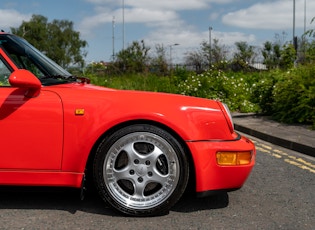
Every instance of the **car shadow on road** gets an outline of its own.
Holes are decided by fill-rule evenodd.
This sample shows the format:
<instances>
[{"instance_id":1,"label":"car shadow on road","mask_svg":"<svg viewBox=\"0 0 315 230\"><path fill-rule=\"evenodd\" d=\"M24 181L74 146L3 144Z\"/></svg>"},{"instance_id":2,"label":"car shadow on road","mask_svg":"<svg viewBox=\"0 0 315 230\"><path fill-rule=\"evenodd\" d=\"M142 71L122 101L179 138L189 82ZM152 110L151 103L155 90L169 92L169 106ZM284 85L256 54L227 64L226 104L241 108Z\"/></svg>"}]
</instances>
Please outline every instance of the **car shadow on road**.
<instances>
[{"instance_id":1,"label":"car shadow on road","mask_svg":"<svg viewBox=\"0 0 315 230\"><path fill-rule=\"evenodd\" d=\"M123 216L117 212L101 199L96 192L89 192L86 196L84 200L80 201L80 191L76 189L61 188L31 187L0 187L0 210L8 210L12 209L19 210L59 210L68 212L74 214L79 211L96 214L112 216ZM223 208L228 205L228 195L224 194L212 196L205 198L198 198L193 194L185 194L171 210L175 212L189 213L204 210Z\"/></svg>"},{"instance_id":2,"label":"car shadow on road","mask_svg":"<svg viewBox=\"0 0 315 230\"><path fill-rule=\"evenodd\" d=\"M195 197L197 196L193 193L185 194L184 195L179 201L172 209L172 211L187 213L205 210L218 209L224 208L228 206L229 202L229 198L228 193L224 192L218 194L207 197L201 198Z\"/></svg>"}]
</instances>

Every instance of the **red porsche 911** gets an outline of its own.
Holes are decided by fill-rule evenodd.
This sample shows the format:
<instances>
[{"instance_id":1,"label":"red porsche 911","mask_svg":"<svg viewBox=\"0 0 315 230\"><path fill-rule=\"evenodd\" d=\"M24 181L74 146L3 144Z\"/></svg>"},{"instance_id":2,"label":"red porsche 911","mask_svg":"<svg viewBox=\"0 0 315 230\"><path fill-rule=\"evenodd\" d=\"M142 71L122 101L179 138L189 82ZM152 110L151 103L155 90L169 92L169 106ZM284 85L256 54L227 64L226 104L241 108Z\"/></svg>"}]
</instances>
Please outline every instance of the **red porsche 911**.
<instances>
[{"instance_id":1,"label":"red porsche 911","mask_svg":"<svg viewBox=\"0 0 315 230\"><path fill-rule=\"evenodd\" d=\"M167 212L179 199L186 189L189 181L199 197L207 196L216 191L231 191L242 187L249 175L255 163L255 147L251 141L235 132L229 110L223 103L213 100L161 93L118 90L92 85L87 78L74 77L21 38L7 33L0 33L0 186L49 186L72 187L84 190L86 180L91 179L103 200L122 213L134 216L152 216Z\"/></svg>"}]
</instances>

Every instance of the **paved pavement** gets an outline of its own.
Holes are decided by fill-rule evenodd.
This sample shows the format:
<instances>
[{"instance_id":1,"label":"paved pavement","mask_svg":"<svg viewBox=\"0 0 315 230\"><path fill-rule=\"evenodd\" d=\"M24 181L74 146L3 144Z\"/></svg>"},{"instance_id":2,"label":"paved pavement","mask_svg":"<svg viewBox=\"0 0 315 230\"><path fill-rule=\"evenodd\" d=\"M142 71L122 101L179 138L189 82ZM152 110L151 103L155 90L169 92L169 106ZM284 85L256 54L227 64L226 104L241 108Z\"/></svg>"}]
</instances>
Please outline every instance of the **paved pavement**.
<instances>
[{"instance_id":1,"label":"paved pavement","mask_svg":"<svg viewBox=\"0 0 315 230\"><path fill-rule=\"evenodd\" d=\"M276 122L272 120L267 117L253 114L239 114L235 113L232 114L235 127L236 130L250 135L274 144L311 156L315 157L315 130L311 130L309 126L303 125L289 125Z\"/></svg>"}]
</instances>

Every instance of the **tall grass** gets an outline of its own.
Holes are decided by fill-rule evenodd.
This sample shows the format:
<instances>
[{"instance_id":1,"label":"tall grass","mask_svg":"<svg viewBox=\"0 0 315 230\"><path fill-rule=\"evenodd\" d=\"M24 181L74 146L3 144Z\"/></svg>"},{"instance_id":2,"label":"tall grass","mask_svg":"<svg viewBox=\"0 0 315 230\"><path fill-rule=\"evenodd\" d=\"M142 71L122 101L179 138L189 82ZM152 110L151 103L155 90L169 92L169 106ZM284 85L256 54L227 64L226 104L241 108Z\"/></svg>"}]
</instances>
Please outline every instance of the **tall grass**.
<instances>
[{"instance_id":1,"label":"tall grass","mask_svg":"<svg viewBox=\"0 0 315 230\"><path fill-rule=\"evenodd\" d=\"M176 93L176 86L173 81L171 77L164 77L154 75L134 74L127 74L122 76L105 76L87 75L91 79L91 83L103 86L117 89L130 90L135 90L148 91L159 92Z\"/></svg>"}]
</instances>

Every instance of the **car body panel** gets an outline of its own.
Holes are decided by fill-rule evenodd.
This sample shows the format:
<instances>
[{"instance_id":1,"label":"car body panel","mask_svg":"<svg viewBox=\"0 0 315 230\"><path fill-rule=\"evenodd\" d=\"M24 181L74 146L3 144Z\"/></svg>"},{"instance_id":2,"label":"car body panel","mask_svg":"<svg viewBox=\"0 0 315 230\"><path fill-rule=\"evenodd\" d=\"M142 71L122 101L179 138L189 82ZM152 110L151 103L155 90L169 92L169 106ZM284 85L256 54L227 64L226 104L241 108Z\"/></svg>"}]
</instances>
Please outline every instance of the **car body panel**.
<instances>
[{"instance_id":1,"label":"car body panel","mask_svg":"<svg viewBox=\"0 0 315 230\"><path fill-rule=\"evenodd\" d=\"M242 187L249 175L255 163L256 150L252 148L253 144L250 140L242 136L239 140L231 141L228 142L224 141L205 141L189 142L187 143L193 155L196 177L196 191L200 193L207 191L226 190L233 189L237 189ZM219 151L252 151L252 155L253 157L251 163L247 165L231 166L218 166L216 159L216 152Z\"/></svg>"},{"instance_id":2,"label":"car body panel","mask_svg":"<svg viewBox=\"0 0 315 230\"><path fill-rule=\"evenodd\" d=\"M56 93L48 91L42 91L39 97L29 99L24 96L26 90L7 87L1 89L0 98L0 125L1 129L0 136L0 143L1 147L0 158L0 169L13 169L36 170L60 170L62 157L63 145L63 112L61 100Z\"/></svg>"}]
</instances>

